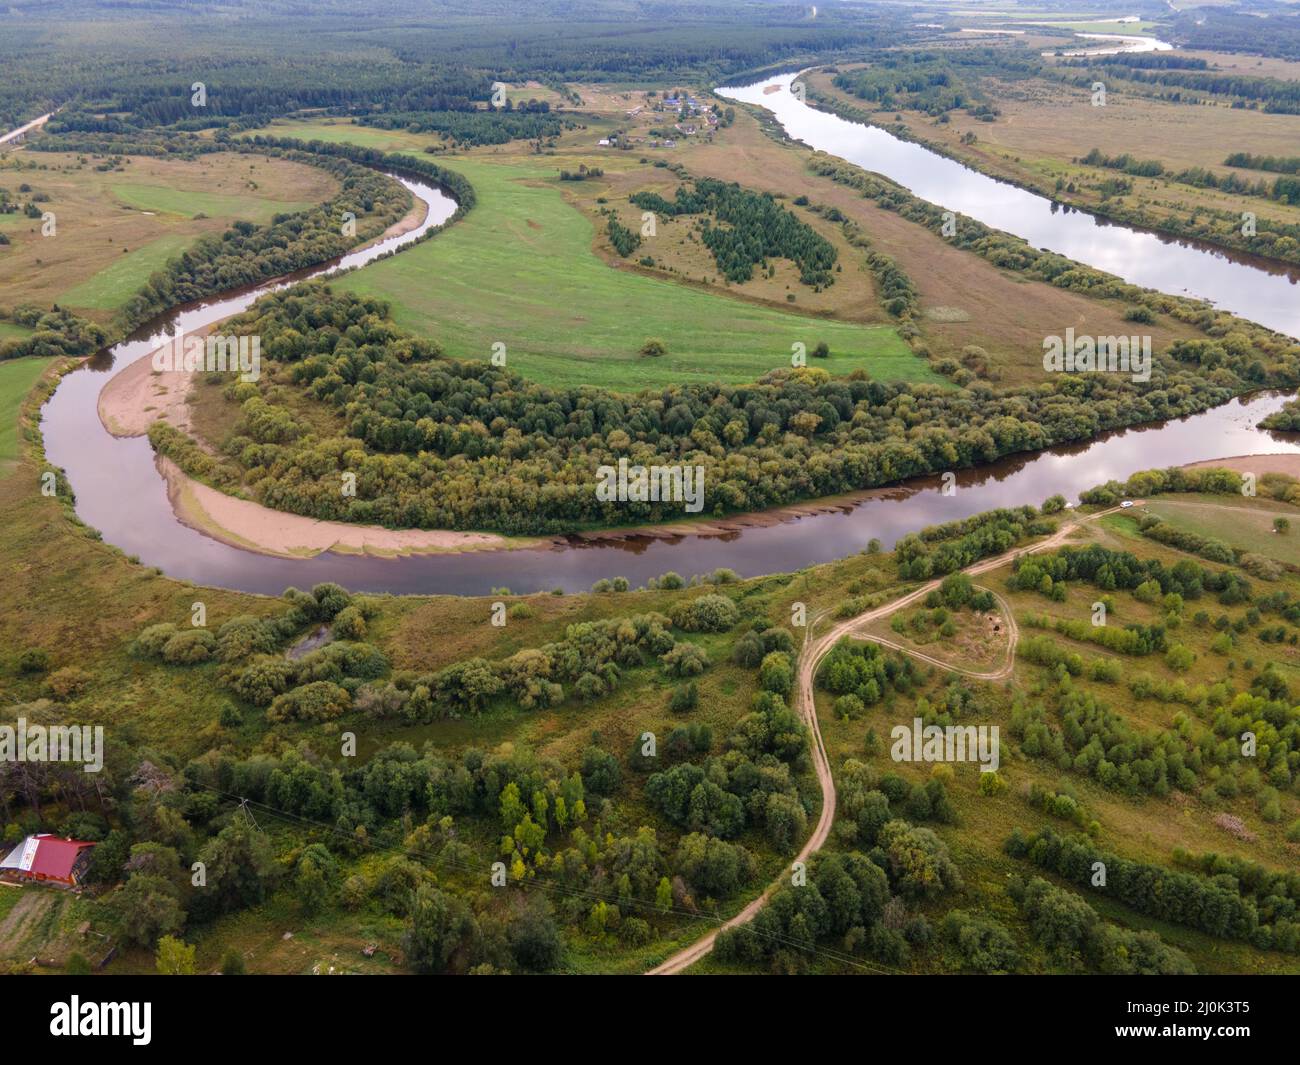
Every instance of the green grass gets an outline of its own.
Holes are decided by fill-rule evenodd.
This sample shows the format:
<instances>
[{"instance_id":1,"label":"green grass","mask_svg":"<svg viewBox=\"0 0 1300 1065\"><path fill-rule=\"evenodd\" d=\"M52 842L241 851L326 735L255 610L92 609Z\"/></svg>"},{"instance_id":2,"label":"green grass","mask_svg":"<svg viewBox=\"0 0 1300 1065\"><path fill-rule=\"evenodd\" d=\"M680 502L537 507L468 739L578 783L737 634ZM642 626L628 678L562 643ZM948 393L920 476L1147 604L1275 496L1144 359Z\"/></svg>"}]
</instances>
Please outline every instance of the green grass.
<instances>
[{"instance_id":1,"label":"green grass","mask_svg":"<svg viewBox=\"0 0 1300 1065\"><path fill-rule=\"evenodd\" d=\"M19 438L17 424L21 403L52 359L32 357L0 362L0 473L7 472L6 468L18 457ZM0 330L0 337L7 335Z\"/></svg>"},{"instance_id":2,"label":"green grass","mask_svg":"<svg viewBox=\"0 0 1300 1065\"><path fill-rule=\"evenodd\" d=\"M12 339L21 339L31 335L33 331L31 328L14 323L0 321L0 341Z\"/></svg>"},{"instance_id":3,"label":"green grass","mask_svg":"<svg viewBox=\"0 0 1300 1065\"><path fill-rule=\"evenodd\" d=\"M139 183L119 183L112 186L113 195L121 202L144 211L174 214L189 218L202 214L212 217L236 217L260 223L266 222L277 213L299 211L314 205L308 201L287 200L280 201L251 196L201 192Z\"/></svg>"},{"instance_id":4,"label":"green grass","mask_svg":"<svg viewBox=\"0 0 1300 1065\"><path fill-rule=\"evenodd\" d=\"M298 138L304 140L318 140L329 143L347 143L388 151L400 150L404 151L421 150L427 145L440 143L440 138L435 134L412 134L402 130L386 130L359 125L344 121L300 121L286 120L273 123L244 135L249 137L257 135Z\"/></svg>"},{"instance_id":5,"label":"green grass","mask_svg":"<svg viewBox=\"0 0 1300 1065\"><path fill-rule=\"evenodd\" d=\"M162 267L168 259L180 254L191 242L191 238L178 234L160 237L141 248L124 254L116 261L67 291L59 301L69 307L111 311L121 306L135 294L153 273Z\"/></svg>"},{"instance_id":6,"label":"green grass","mask_svg":"<svg viewBox=\"0 0 1300 1065\"><path fill-rule=\"evenodd\" d=\"M1189 495L1175 500L1154 500L1145 509L1176 528L1219 539L1234 547L1294 565L1300 565L1300 512L1286 504L1257 499L1251 500L1230 497ZM1272 523L1275 516L1290 518L1292 529L1284 534L1274 533Z\"/></svg>"},{"instance_id":7,"label":"green grass","mask_svg":"<svg viewBox=\"0 0 1300 1065\"><path fill-rule=\"evenodd\" d=\"M828 342L833 357L809 362L841 375L860 367L882 380L938 380L890 326L867 326L801 316L613 268L592 252L593 223L561 197L552 169L457 159L450 165L473 182L478 205L442 235L346 276L339 287L389 300L398 325L439 341L451 357L488 358L496 341L506 344L508 365L528 377L557 386L591 385L627 390L684 381L752 381L771 370L790 366L791 345L802 341L810 352L819 340ZM667 355L646 359L637 353L648 337L663 339Z\"/></svg>"}]
</instances>

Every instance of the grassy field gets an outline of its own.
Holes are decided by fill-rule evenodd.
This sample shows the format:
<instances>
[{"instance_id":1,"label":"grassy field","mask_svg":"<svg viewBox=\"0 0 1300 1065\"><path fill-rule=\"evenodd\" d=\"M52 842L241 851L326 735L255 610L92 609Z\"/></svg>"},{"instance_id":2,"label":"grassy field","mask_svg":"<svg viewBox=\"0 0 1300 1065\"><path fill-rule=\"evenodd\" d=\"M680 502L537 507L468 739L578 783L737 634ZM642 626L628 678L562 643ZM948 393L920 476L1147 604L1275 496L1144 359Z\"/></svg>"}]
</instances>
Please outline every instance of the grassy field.
<instances>
[{"instance_id":1,"label":"grassy field","mask_svg":"<svg viewBox=\"0 0 1300 1065\"><path fill-rule=\"evenodd\" d=\"M435 134L416 134L401 130L387 130L370 127L348 121L323 119L278 119L259 129L246 133L245 138L260 135L298 138L304 140L318 140L329 143L349 143L386 151L422 152L425 147L439 144L441 139Z\"/></svg>"},{"instance_id":2,"label":"grassy field","mask_svg":"<svg viewBox=\"0 0 1300 1065\"><path fill-rule=\"evenodd\" d=\"M1121 335L1131 331L1121 302L1101 300L1038 282L997 267L977 255L952 246L947 240L864 198L854 190L807 172L808 151L800 146L776 144L747 113L738 112L735 125L713 144L698 145L686 160L693 174L740 181L755 188L795 197L805 194L812 203L834 208L859 225L874 249L893 258L917 287L922 314L918 319L925 345L937 355L959 358L964 348L972 344L986 350L1002 384L1042 384L1042 339L1072 324L1079 334ZM1159 321L1150 329L1157 351L1176 338L1196 335L1192 328L1169 321ZM820 91L829 83L819 74L811 79Z\"/></svg>"},{"instance_id":3,"label":"grassy field","mask_svg":"<svg viewBox=\"0 0 1300 1065\"><path fill-rule=\"evenodd\" d=\"M1156 501L1148 506L1149 511L1174 527L1221 540L1247 551L1263 555L1289 565L1300 567L1300 538L1295 527L1296 515L1295 509L1284 504L1263 500L1255 501L1216 497L1188 497ZM1273 531L1273 519L1277 516L1287 517L1293 524L1293 529L1283 535Z\"/></svg>"},{"instance_id":4,"label":"grassy field","mask_svg":"<svg viewBox=\"0 0 1300 1065\"><path fill-rule=\"evenodd\" d=\"M136 251L131 251L66 292L61 301L75 308L110 311L122 305L133 296L155 271L163 267L168 259L180 254L191 241L185 236L175 234L161 237Z\"/></svg>"},{"instance_id":5,"label":"grassy field","mask_svg":"<svg viewBox=\"0 0 1300 1065\"><path fill-rule=\"evenodd\" d=\"M52 359L31 357L0 362L0 477L10 472L19 453L19 438L17 428L18 415L24 399ZM6 335L0 330L0 339Z\"/></svg>"},{"instance_id":6,"label":"grassy field","mask_svg":"<svg viewBox=\"0 0 1300 1065\"><path fill-rule=\"evenodd\" d=\"M880 379L925 380L931 377L927 363L915 357L891 328L804 317L613 268L593 254L594 228L590 220L563 200L554 168L457 157L448 163L474 183L479 203L467 217L437 238L355 272L341 282L342 288L391 300L397 324L439 341L454 358L489 358L495 342L506 344L508 366L532 378L552 384L605 386L625 390L687 379L745 381L789 364L792 344L828 342L833 357L818 364L837 374L861 368ZM637 352L648 337L662 338L668 353L661 358L641 358Z\"/></svg>"},{"instance_id":7,"label":"grassy field","mask_svg":"<svg viewBox=\"0 0 1300 1065\"><path fill-rule=\"evenodd\" d=\"M0 185L13 189L24 183L50 198L38 206L55 214L55 234L42 237L40 220L24 219L3 223L13 244L0 247L0 307L30 302L45 306L57 303L104 323L157 267L205 233L219 232L237 218L263 222L276 213L327 200L338 188L335 178L319 168L272 158L204 156L194 161L128 156L117 170L101 171L69 154L42 154L37 167L19 155L0 159Z\"/></svg>"},{"instance_id":8,"label":"grassy field","mask_svg":"<svg viewBox=\"0 0 1300 1065\"><path fill-rule=\"evenodd\" d=\"M1271 183L1277 175L1225 167L1222 162L1233 150L1265 155L1291 155L1300 139L1300 116L1231 108L1225 101L1204 107L1154 98L1140 86L1110 84L1105 107L1093 107L1090 92L1043 79L1008 80L983 77L979 86L1002 113L993 122L983 122L961 110L950 112L942 125L920 111L902 111L903 123L910 134L988 174L1026 185L1080 207L1098 207L1104 201L1098 185L1122 175L1119 171L1076 163L1094 148L1111 157L1127 153L1138 159L1161 161L1168 175L1197 166L1221 176L1234 173L1245 180ZM1249 208L1260 218L1295 224L1300 221L1300 209L1261 197L1243 197L1159 178L1133 177L1131 191L1115 202L1148 210L1151 222L1183 219L1200 208L1238 213ZM1267 71L1252 58L1213 55L1211 64L1244 76L1265 76ZM860 106L860 102L834 89L828 76L817 74L811 80L818 90ZM879 116L882 122L896 122L893 108ZM1275 76L1296 77L1293 71L1275 71Z\"/></svg>"},{"instance_id":9,"label":"grassy field","mask_svg":"<svg viewBox=\"0 0 1300 1065\"><path fill-rule=\"evenodd\" d=\"M201 214L217 217L239 218L264 224L277 213L300 211L314 205L311 200L284 200L256 199L242 193L237 195L178 189L173 187L134 183L121 183L111 186L113 193L121 202L146 212L172 213L189 219Z\"/></svg>"}]
</instances>

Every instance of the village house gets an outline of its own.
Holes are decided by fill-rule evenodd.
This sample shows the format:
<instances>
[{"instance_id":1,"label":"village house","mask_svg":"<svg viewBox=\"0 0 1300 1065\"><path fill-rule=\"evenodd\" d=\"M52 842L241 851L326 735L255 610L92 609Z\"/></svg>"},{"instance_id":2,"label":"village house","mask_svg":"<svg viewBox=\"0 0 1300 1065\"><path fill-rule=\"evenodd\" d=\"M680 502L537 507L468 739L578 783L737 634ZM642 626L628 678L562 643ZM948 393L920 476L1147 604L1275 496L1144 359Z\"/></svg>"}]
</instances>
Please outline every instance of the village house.
<instances>
[{"instance_id":1,"label":"village house","mask_svg":"<svg viewBox=\"0 0 1300 1065\"><path fill-rule=\"evenodd\" d=\"M0 879L13 883L49 883L68 888L79 887L83 881L95 843L62 838L46 833L29 836L12 850L0 863Z\"/></svg>"}]
</instances>

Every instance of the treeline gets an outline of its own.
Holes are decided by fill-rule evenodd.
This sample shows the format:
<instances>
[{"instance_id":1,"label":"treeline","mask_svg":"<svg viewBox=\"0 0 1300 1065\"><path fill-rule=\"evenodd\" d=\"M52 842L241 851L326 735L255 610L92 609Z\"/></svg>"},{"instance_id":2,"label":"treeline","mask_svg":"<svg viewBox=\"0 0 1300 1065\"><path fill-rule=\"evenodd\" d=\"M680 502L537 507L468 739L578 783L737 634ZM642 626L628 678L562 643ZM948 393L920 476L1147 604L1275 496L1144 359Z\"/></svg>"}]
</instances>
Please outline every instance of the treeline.
<instances>
[{"instance_id":1,"label":"treeline","mask_svg":"<svg viewBox=\"0 0 1300 1065\"><path fill-rule=\"evenodd\" d=\"M553 137L576 124L573 120L549 113L549 103L533 101L536 106L509 107L484 109L378 113L359 116L355 120L359 125L417 133L434 132L440 134L454 147L472 147L502 144L518 139L541 139Z\"/></svg>"},{"instance_id":2,"label":"treeline","mask_svg":"<svg viewBox=\"0 0 1300 1065\"><path fill-rule=\"evenodd\" d=\"M108 342L108 333L98 325L57 306L47 311L28 303L14 308L7 316L7 320L32 329L31 335L0 340L0 361L30 356L63 356L80 357L93 354ZM5 320L5 315L0 312L0 320Z\"/></svg>"},{"instance_id":3,"label":"treeline","mask_svg":"<svg viewBox=\"0 0 1300 1065\"><path fill-rule=\"evenodd\" d=\"M1171 51L1160 52L1132 52L1109 55L1069 59L1061 66L1078 67L1117 67L1148 70L1209 70L1209 62L1203 58L1184 56Z\"/></svg>"},{"instance_id":4,"label":"treeline","mask_svg":"<svg viewBox=\"0 0 1300 1065\"><path fill-rule=\"evenodd\" d=\"M1236 152L1229 155L1225 160L1224 165L1231 167L1262 170L1285 174L1295 174L1300 173L1300 157L1284 157L1256 155L1244 152Z\"/></svg>"},{"instance_id":5,"label":"treeline","mask_svg":"<svg viewBox=\"0 0 1300 1065\"><path fill-rule=\"evenodd\" d=\"M725 277L736 284L751 280L756 266L767 271L769 258L791 259L799 268L801 283L820 289L832 283L837 254L833 245L808 225L776 202L771 193L757 193L735 184L712 179L697 179L692 187L679 186L671 202L654 192L640 192L629 197L635 206L669 217L708 215L700 229L700 237ZM712 225L713 219L726 225Z\"/></svg>"},{"instance_id":6,"label":"treeline","mask_svg":"<svg viewBox=\"0 0 1300 1065\"><path fill-rule=\"evenodd\" d=\"M1026 539L1055 532L1056 524L1041 517L1031 505L1012 509L1000 508L905 535L894 546L894 556L901 579L924 580L956 572L983 558L1002 554Z\"/></svg>"},{"instance_id":7,"label":"treeline","mask_svg":"<svg viewBox=\"0 0 1300 1065\"><path fill-rule=\"evenodd\" d=\"M1140 160L1126 153L1116 156L1107 156L1095 148L1078 161L1084 164L1119 170L1132 176L1147 177L1167 176L1172 181L1197 187L1212 188L1234 194L1269 198L1287 204L1300 203L1300 178L1280 177L1270 185L1262 180L1251 182L1234 174L1220 176L1203 167L1186 168L1175 173L1167 173L1160 160Z\"/></svg>"},{"instance_id":8,"label":"treeline","mask_svg":"<svg viewBox=\"0 0 1300 1065\"><path fill-rule=\"evenodd\" d=\"M620 256L625 258L638 248L642 242L638 234L623 224L611 212L607 224L607 234L613 246Z\"/></svg>"},{"instance_id":9,"label":"treeline","mask_svg":"<svg viewBox=\"0 0 1300 1065\"><path fill-rule=\"evenodd\" d=\"M1290 906L1281 907L1286 914L1262 911L1254 898L1242 891L1239 882L1230 877L1203 877L1125 858L1100 850L1095 842L1085 836L1062 837L1049 827L1026 837L1017 828L1005 846L1011 856L1024 859L1077 885L1092 886L1098 861L1105 868L1105 884L1091 889L1118 901L1144 915L1193 929L1221 938L1248 942L1257 948L1300 952L1300 922L1293 919L1297 897L1289 894Z\"/></svg>"},{"instance_id":10,"label":"treeline","mask_svg":"<svg viewBox=\"0 0 1300 1065\"><path fill-rule=\"evenodd\" d=\"M246 116L270 117L305 108L342 112L379 108L404 111L453 110L489 97L493 81L546 84L727 78L801 56L827 55L846 49L894 46L918 33L901 10L843 13L825 9L813 20L802 10L747 1L727 12L679 2L660 6L650 18L629 18L626 7L603 0L591 0L579 14L561 5L533 5L526 18L503 18L498 11L456 11L454 17L423 19L427 11L376 11L360 23L355 12L332 5L329 10L241 10L239 20L198 30L188 18L100 5L98 11L113 27L92 41L78 34L53 35L35 47L7 47L0 69L0 114L6 127L71 102L84 113L126 112L138 122L160 124L239 122ZM197 79L207 85L207 108L191 106L191 84Z\"/></svg>"},{"instance_id":11,"label":"treeline","mask_svg":"<svg viewBox=\"0 0 1300 1065\"><path fill-rule=\"evenodd\" d=\"M1174 89L1157 95L1175 101L1194 98L1195 93L1234 97L1234 107L1255 106L1267 113L1300 114L1300 83L1273 78L1196 70L1154 69L1147 70L1121 66L1122 77L1130 81ZM1092 73L1067 80L1081 86L1091 84Z\"/></svg>"},{"instance_id":12,"label":"treeline","mask_svg":"<svg viewBox=\"0 0 1300 1065\"><path fill-rule=\"evenodd\" d=\"M1266 23L1253 13L1245 10L1212 8L1178 13L1173 20L1174 39L1185 48L1300 59L1300 17L1281 10L1271 10Z\"/></svg>"},{"instance_id":13,"label":"treeline","mask_svg":"<svg viewBox=\"0 0 1300 1065\"><path fill-rule=\"evenodd\" d=\"M1026 882L1017 876L1008 885L1008 892L1023 914L1034 938L1056 962L1072 968L1082 966L1107 975L1193 975L1196 971L1194 965L1182 951L1168 945L1154 931L1125 929L1104 921L1093 907L1081 896L1036 877Z\"/></svg>"}]
</instances>

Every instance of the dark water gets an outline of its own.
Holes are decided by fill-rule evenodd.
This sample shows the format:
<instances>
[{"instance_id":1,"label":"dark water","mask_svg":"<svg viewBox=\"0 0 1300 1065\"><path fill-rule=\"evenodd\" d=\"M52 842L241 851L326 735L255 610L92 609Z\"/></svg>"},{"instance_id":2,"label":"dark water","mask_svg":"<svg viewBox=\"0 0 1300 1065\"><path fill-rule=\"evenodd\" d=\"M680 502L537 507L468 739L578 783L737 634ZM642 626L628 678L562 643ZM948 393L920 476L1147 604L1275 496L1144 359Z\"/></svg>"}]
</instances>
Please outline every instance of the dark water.
<instances>
[{"instance_id":1,"label":"dark water","mask_svg":"<svg viewBox=\"0 0 1300 1065\"><path fill-rule=\"evenodd\" d=\"M1255 257L1225 253L1203 245L1137 230L1059 205L1046 198L989 177L919 145L899 139L880 129L852 122L802 103L788 88L798 75L786 74L747 87L718 89L720 95L769 109L790 136L814 148L890 178L923 199L1021 237L1035 247L1053 251L1140 285L1171 294L1205 299L1244 318L1292 336L1300 337L1300 267L1286 266ZM764 92L775 85L780 91Z\"/></svg>"},{"instance_id":2,"label":"dark water","mask_svg":"<svg viewBox=\"0 0 1300 1065\"><path fill-rule=\"evenodd\" d=\"M602 577L625 576L636 586L671 569L687 576L727 566L743 576L788 571L854 554L876 537L887 547L908 531L1002 506L1036 503L1057 492L1073 499L1082 489L1147 468L1257 452L1300 452L1300 445L1253 426L1285 401L1281 394L1261 395L1169 423L1113 433L1083 445L1056 448L958 474L955 494L942 495L938 479L919 480L873 495L869 500L794 520L754 526L722 535L560 542L545 548L384 559L326 553L311 559L274 558L225 545L183 525L173 514L147 438L113 438L98 421L97 397L112 374L149 353L178 328L188 332L242 310L281 281L185 308L150 326L65 377L44 410L43 428L49 460L67 471L82 519L102 532L105 540L176 578L248 592L277 594L290 585L305 587L328 579L360 592L483 594L503 585L517 594L555 588L582 592ZM434 187L404 181L431 209L422 228L343 258L341 266L360 265L449 218L455 203ZM1242 272L1242 295L1259 283L1259 270L1225 261L1225 268ZM1261 303L1242 312L1261 322L1273 306L1261 287ZM328 272L328 265L289 280Z\"/></svg>"}]
</instances>

